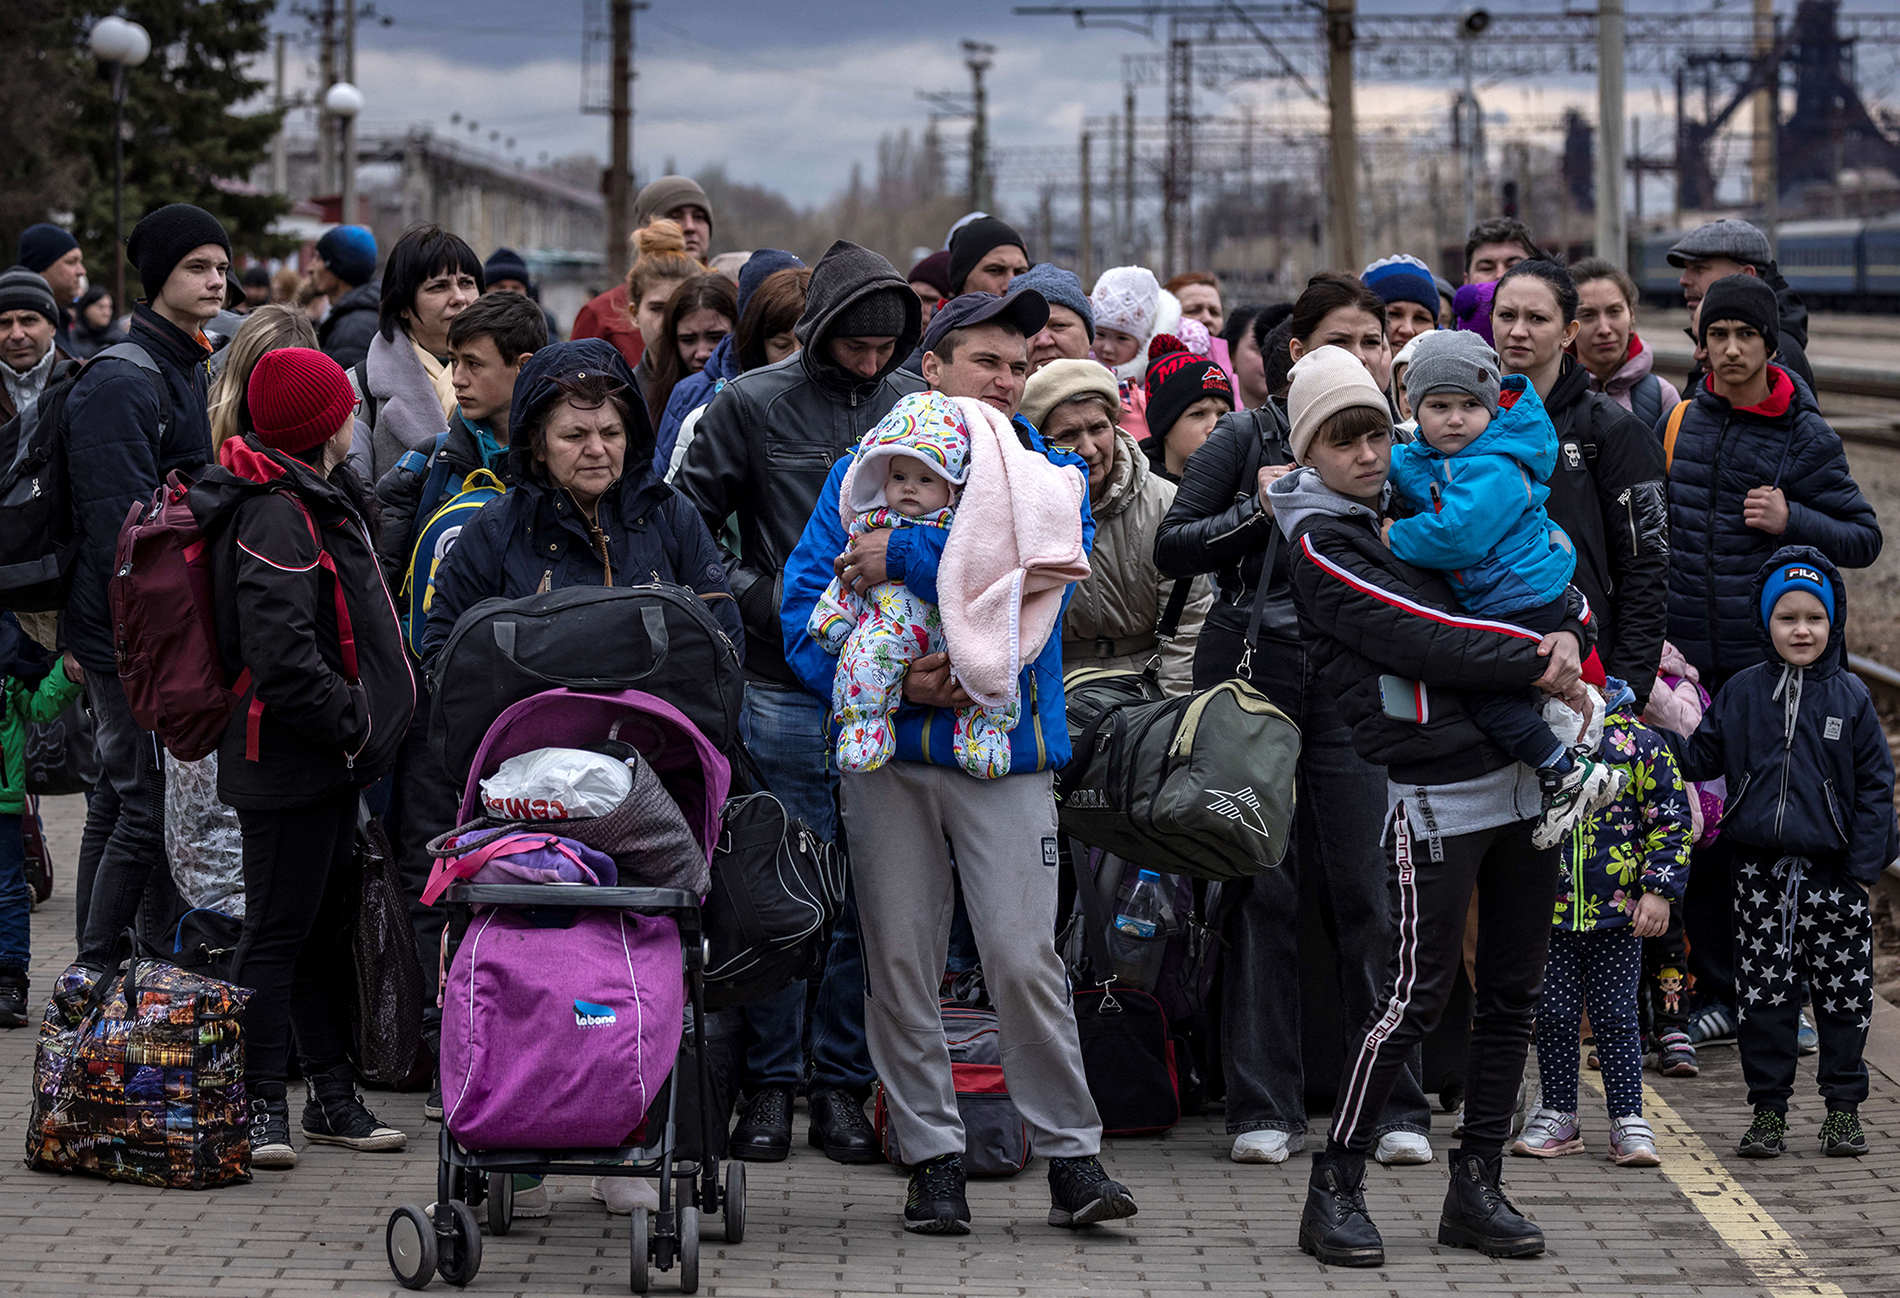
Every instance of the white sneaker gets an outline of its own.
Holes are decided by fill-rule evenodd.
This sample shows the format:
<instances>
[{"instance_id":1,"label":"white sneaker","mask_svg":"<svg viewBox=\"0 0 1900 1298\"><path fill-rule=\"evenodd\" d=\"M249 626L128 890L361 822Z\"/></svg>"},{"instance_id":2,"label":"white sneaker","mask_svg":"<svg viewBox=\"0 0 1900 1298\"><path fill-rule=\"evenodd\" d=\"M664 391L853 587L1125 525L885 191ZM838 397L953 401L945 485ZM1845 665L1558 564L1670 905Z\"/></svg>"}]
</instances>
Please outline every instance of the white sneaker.
<instances>
[{"instance_id":1,"label":"white sneaker","mask_svg":"<svg viewBox=\"0 0 1900 1298\"><path fill-rule=\"evenodd\" d=\"M1387 1132L1380 1137L1373 1152L1374 1159L1382 1165L1391 1166L1420 1165L1431 1163L1435 1155L1427 1137L1421 1134L1400 1130Z\"/></svg>"},{"instance_id":2,"label":"white sneaker","mask_svg":"<svg viewBox=\"0 0 1900 1298\"><path fill-rule=\"evenodd\" d=\"M595 1177L592 1182L591 1197L605 1204L609 1212L616 1215L630 1215L635 1207L643 1207L655 1213L659 1207L657 1182L643 1177Z\"/></svg>"},{"instance_id":3,"label":"white sneaker","mask_svg":"<svg viewBox=\"0 0 1900 1298\"><path fill-rule=\"evenodd\" d=\"M1304 1134L1271 1129L1262 1129L1236 1135L1230 1154L1232 1161L1243 1163L1260 1163L1277 1164L1285 1162L1289 1156L1302 1150L1304 1145Z\"/></svg>"},{"instance_id":4,"label":"white sneaker","mask_svg":"<svg viewBox=\"0 0 1900 1298\"><path fill-rule=\"evenodd\" d=\"M1614 801L1628 784L1628 773L1606 763L1580 756L1574 758L1574 765L1557 783L1545 790L1543 812L1531 835L1532 845L1540 849L1549 848L1564 840L1574 828L1591 814Z\"/></svg>"}]
</instances>

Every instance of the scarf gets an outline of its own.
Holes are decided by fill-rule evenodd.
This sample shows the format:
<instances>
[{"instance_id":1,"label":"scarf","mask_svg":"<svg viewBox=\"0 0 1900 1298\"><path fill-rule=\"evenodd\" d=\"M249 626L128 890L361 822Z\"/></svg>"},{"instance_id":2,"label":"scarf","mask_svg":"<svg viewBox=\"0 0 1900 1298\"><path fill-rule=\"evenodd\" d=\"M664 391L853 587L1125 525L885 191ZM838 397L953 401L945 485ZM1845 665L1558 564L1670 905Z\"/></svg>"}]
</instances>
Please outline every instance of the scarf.
<instances>
[{"instance_id":1,"label":"scarf","mask_svg":"<svg viewBox=\"0 0 1900 1298\"><path fill-rule=\"evenodd\" d=\"M411 337L410 342L427 377L433 386L445 419L455 415L459 408L452 382L452 368L444 364Z\"/></svg>"}]
</instances>

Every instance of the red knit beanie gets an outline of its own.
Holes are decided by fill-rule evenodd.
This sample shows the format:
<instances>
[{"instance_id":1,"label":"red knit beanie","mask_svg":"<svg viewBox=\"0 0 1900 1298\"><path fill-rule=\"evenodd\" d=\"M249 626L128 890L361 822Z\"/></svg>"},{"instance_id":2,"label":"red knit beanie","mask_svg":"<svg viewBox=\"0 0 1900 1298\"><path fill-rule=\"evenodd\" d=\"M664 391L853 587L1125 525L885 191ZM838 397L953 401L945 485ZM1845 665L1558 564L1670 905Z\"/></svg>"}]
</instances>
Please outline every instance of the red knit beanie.
<instances>
[{"instance_id":1,"label":"red knit beanie","mask_svg":"<svg viewBox=\"0 0 1900 1298\"><path fill-rule=\"evenodd\" d=\"M354 411L356 398L343 367L322 352L307 348L281 348L264 353L257 361L248 382L247 399L253 432L264 445L295 456L318 446L337 433Z\"/></svg>"}]
</instances>

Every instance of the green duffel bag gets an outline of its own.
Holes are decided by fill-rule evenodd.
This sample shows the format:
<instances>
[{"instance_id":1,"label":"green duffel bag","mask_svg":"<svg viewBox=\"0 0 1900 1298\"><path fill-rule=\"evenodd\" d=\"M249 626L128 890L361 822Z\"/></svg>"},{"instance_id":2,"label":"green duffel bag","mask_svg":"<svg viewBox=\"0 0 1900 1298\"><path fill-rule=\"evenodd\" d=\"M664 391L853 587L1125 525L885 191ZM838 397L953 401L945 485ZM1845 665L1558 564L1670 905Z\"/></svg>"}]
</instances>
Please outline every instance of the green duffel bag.
<instances>
[{"instance_id":1,"label":"green duffel bag","mask_svg":"<svg viewBox=\"0 0 1900 1298\"><path fill-rule=\"evenodd\" d=\"M1142 673L1083 667L1066 674L1064 685L1073 756L1057 777L1060 825L1067 834L1146 868L1225 883L1278 867L1288 847L1295 809L1295 771L1300 749L1299 727L1245 679L1236 678L1190 696L1164 698L1155 677L1159 657ZM1159 629L1170 634L1180 611L1172 600Z\"/></svg>"}]
</instances>

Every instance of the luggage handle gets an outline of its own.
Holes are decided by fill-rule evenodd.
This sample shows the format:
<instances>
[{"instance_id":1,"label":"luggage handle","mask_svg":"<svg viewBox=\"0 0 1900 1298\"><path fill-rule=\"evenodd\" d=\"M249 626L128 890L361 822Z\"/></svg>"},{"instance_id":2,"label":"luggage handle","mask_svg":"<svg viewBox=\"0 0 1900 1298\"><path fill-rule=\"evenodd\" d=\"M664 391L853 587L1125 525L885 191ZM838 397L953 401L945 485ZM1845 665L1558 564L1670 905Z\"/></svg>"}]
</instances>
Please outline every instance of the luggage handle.
<instances>
[{"instance_id":1,"label":"luggage handle","mask_svg":"<svg viewBox=\"0 0 1900 1298\"><path fill-rule=\"evenodd\" d=\"M642 623L646 631L650 657L648 664L637 672L622 676L605 677L552 673L530 667L517 657L517 623L512 620L498 620L491 625L496 646L510 664L524 673L555 686L581 690L621 690L633 687L628 682L641 680L657 671L665 664L670 648L670 640L663 609L651 603L640 609Z\"/></svg>"}]
</instances>

